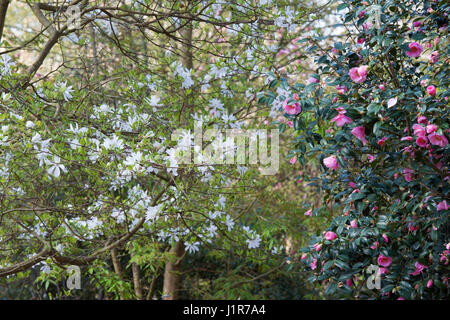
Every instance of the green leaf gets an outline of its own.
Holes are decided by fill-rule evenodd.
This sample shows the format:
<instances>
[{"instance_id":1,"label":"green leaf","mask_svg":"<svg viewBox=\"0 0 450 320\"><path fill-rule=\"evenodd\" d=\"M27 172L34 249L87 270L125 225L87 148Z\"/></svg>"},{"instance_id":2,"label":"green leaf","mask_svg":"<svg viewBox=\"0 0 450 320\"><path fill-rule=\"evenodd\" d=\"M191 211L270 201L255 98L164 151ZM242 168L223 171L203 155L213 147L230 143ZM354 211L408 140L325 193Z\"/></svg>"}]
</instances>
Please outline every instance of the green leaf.
<instances>
[{"instance_id":1,"label":"green leaf","mask_svg":"<svg viewBox=\"0 0 450 320\"><path fill-rule=\"evenodd\" d=\"M346 3L342 3L337 6L337 11L340 11L348 7L348 4Z\"/></svg>"}]
</instances>

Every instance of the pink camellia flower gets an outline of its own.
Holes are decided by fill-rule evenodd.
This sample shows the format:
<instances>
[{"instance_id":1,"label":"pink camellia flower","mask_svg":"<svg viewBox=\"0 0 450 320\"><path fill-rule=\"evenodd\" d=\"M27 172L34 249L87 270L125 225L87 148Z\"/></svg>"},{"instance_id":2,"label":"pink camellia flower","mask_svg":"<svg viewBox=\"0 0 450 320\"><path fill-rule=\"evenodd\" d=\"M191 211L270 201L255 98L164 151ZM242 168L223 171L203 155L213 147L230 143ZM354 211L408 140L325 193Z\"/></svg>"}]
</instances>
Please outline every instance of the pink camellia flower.
<instances>
[{"instance_id":1,"label":"pink camellia flower","mask_svg":"<svg viewBox=\"0 0 450 320\"><path fill-rule=\"evenodd\" d=\"M293 126L293 122L292 121L288 121L287 124L291 129Z\"/></svg>"},{"instance_id":2,"label":"pink camellia flower","mask_svg":"<svg viewBox=\"0 0 450 320\"><path fill-rule=\"evenodd\" d=\"M347 286L351 287L353 283L351 278L350 278L346 280L346 284Z\"/></svg>"},{"instance_id":3,"label":"pink camellia flower","mask_svg":"<svg viewBox=\"0 0 450 320\"><path fill-rule=\"evenodd\" d=\"M352 181L350 183L349 181L349 186L352 188L356 188L356 184Z\"/></svg>"},{"instance_id":4,"label":"pink camellia flower","mask_svg":"<svg viewBox=\"0 0 450 320\"><path fill-rule=\"evenodd\" d=\"M385 85L381 84L380 86L379 84L379 89L382 91L386 90L385 89Z\"/></svg>"},{"instance_id":5,"label":"pink camellia flower","mask_svg":"<svg viewBox=\"0 0 450 320\"><path fill-rule=\"evenodd\" d=\"M315 258L313 258L313 260L310 264L311 269L314 270L317 268L317 259Z\"/></svg>"},{"instance_id":6,"label":"pink camellia flower","mask_svg":"<svg viewBox=\"0 0 450 320\"><path fill-rule=\"evenodd\" d=\"M422 125L418 124L414 124L413 127L412 127L414 131L414 135L418 136L422 136L426 134L426 130Z\"/></svg>"},{"instance_id":7,"label":"pink camellia flower","mask_svg":"<svg viewBox=\"0 0 450 320\"><path fill-rule=\"evenodd\" d=\"M438 53L440 52L434 51L433 51L430 56L430 60L432 63L436 63L439 59L440 54Z\"/></svg>"},{"instance_id":8,"label":"pink camellia flower","mask_svg":"<svg viewBox=\"0 0 450 320\"><path fill-rule=\"evenodd\" d=\"M416 28L421 26L422 24L422 22L420 21L416 21L414 22L413 23L413 27L417 27Z\"/></svg>"},{"instance_id":9,"label":"pink camellia flower","mask_svg":"<svg viewBox=\"0 0 450 320\"><path fill-rule=\"evenodd\" d=\"M359 16L360 19L363 15L364 17L365 11L363 10L359 13L358 17Z\"/></svg>"},{"instance_id":10,"label":"pink camellia flower","mask_svg":"<svg viewBox=\"0 0 450 320\"><path fill-rule=\"evenodd\" d=\"M319 83L319 79L316 78L311 76L311 77L308 78L307 82L310 83Z\"/></svg>"},{"instance_id":11,"label":"pink camellia flower","mask_svg":"<svg viewBox=\"0 0 450 320\"><path fill-rule=\"evenodd\" d=\"M312 209L310 209L308 210L303 214L306 216L312 216Z\"/></svg>"},{"instance_id":12,"label":"pink camellia flower","mask_svg":"<svg viewBox=\"0 0 450 320\"><path fill-rule=\"evenodd\" d=\"M365 40L362 36L361 38L358 38L357 41L358 44L362 44L366 41Z\"/></svg>"},{"instance_id":13,"label":"pink camellia flower","mask_svg":"<svg viewBox=\"0 0 450 320\"><path fill-rule=\"evenodd\" d=\"M323 160L324 165L328 168L333 169L331 170L336 170L339 166L338 162L337 161L336 156L332 155L332 156L325 158Z\"/></svg>"},{"instance_id":14,"label":"pink camellia flower","mask_svg":"<svg viewBox=\"0 0 450 320\"><path fill-rule=\"evenodd\" d=\"M337 236L334 232L330 231L329 231L325 233L324 237L325 239L330 241L336 238L337 238Z\"/></svg>"},{"instance_id":15,"label":"pink camellia flower","mask_svg":"<svg viewBox=\"0 0 450 320\"><path fill-rule=\"evenodd\" d=\"M368 30L369 29L373 26L371 22L367 22L363 24L363 28L364 30Z\"/></svg>"},{"instance_id":16,"label":"pink camellia flower","mask_svg":"<svg viewBox=\"0 0 450 320\"><path fill-rule=\"evenodd\" d=\"M384 138L379 139L377 143L379 146L383 146L385 142L388 138L386 137L382 137Z\"/></svg>"},{"instance_id":17,"label":"pink camellia flower","mask_svg":"<svg viewBox=\"0 0 450 320\"><path fill-rule=\"evenodd\" d=\"M425 116L420 116L417 118L417 122L420 124L427 124L428 122Z\"/></svg>"},{"instance_id":18,"label":"pink camellia flower","mask_svg":"<svg viewBox=\"0 0 450 320\"><path fill-rule=\"evenodd\" d=\"M414 139L410 136L406 136L404 137L403 137L399 140L404 141L411 141Z\"/></svg>"},{"instance_id":19,"label":"pink camellia flower","mask_svg":"<svg viewBox=\"0 0 450 320\"><path fill-rule=\"evenodd\" d=\"M378 241L375 241L374 243L370 248L374 250L377 248L379 244Z\"/></svg>"},{"instance_id":20,"label":"pink camellia flower","mask_svg":"<svg viewBox=\"0 0 450 320\"><path fill-rule=\"evenodd\" d=\"M416 268L414 272L410 273L412 275L418 275L426 268L428 267L424 265L423 265L418 262L415 263L415 268Z\"/></svg>"},{"instance_id":21,"label":"pink camellia flower","mask_svg":"<svg viewBox=\"0 0 450 320\"><path fill-rule=\"evenodd\" d=\"M425 79L420 81L421 86L424 86L422 87L426 86L428 81Z\"/></svg>"},{"instance_id":22,"label":"pink camellia flower","mask_svg":"<svg viewBox=\"0 0 450 320\"><path fill-rule=\"evenodd\" d=\"M300 113L301 112L301 108L300 104L296 102L297 103L292 104L288 104L288 100L287 98L284 102L283 107L286 113L290 115L296 115Z\"/></svg>"},{"instance_id":23,"label":"pink camellia flower","mask_svg":"<svg viewBox=\"0 0 450 320\"><path fill-rule=\"evenodd\" d=\"M427 288L429 288L433 285L433 281L431 278L427 283Z\"/></svg>"},{"instance_id":24,"label":"pink camellia flower","mask_svg":"<svg viewBox=\"0 0 450 320\"><path fill-rule=\"evenodd\" d=\"M429 95L434 96L435 96L436 92L436 90L435 86L431 85L427 87L427 91Z\"/></svg>"},{"instance_id":25,"label":"pink camellia flower","mask_svg":"<svg viewBox=\"0 0 450 320\"><path fill-rule=\"evenodd\" d=\"M367 76L368 70L368 66L366 65L361 65L363 66L351 68L349 71L349 75L352 81L356 82L357 83L361 83L365 81Z\"/></svg>"},{"instance_id":26,"label":"pink camellia flower","mask_svg":"<svg viewBox=\"0 0 450 320\"><path fill-rule=\"evenodd\" d=\"M443 201L437 204L437 211L446 210L448 210L448 206L446 200Z\"/></svg>"},{"instance_id":27,"label":"pink camellia flower","mask_svg":"<svg viewBox=\"0 0 450 320\"><path fill-rule=\"evenodd\" d=\"M350 223L350 225L353 229L357 228L357 224L356 220L352 220Z\"/></svg>"},{"instance_id":28,"label":"pink camellia flower","mask_svg":"<svg viewBox=\"0 0 450 320\"><path fill-rule=\"evenodd\" d=\"M444 135L440 135L435 132L434 132L430 134L429 133L428 138L433 145L437 145L441 147L448 145L448 141L446 137Z\"/></svg>"},{"instance_id":29,"label":"pink camellia flower","mask_svg":"<svg viewBox=\"0 0 450 320\"><path fill-rule=\"evenodd\" d=\"M419 136L416 140L416 144L420 147L427 147L428 145L428 141L426 137L424 136Z\"/></svg>"},{"instance_id":30,"label":"pink camellia flower","mask_svg":"<svg viewBox=\"0 0 450 320\"><path fill-rule=\"evenodd\" d=\"M345 94L348 90L349 89L345 86L336 85L338 86L336 86L337 92L337 93L341 95Z\"/></svg>"},{"instance_id":31,"label":"pink camellia flower","mask_svg":"<svg viewBox=\"0 0 450 320\"><path fill-rule=\"evenodd\" d=\"M409 45L409 51L407 51L405 52L407 56L414 58L420 56L423 51L423 48L419 43L415 42L411 42Z\"/></svg>"},{"instance_id":32,"label":"pink camellia flower","mask_svg":"<svg viewBox=\"0 0 450 320\"><path fill-rule=\"evenodd\" d=\"M400 297L396 299L398 300L405 300L405 298L400 296Z\"/></svg>"},{"instance_id":33,"label":"pink camellia flower","mask_svg":"<svg viewBox=\"0 0 450 320\"><path fill-rule=\"evenodd\" d=\"M367 141L365 137L365 128L363 126L359 126L352 129L351 133L363 143L363 145L366 145Z\"/></svg>"},{"instance_id":34,"label":"pink camellia flower","mask_svg":"<svg viewBox=\"0 0 450 320\"><path fill-rule=\"evenodd\" d=\"M318 243L314 244L313 246L315 250L316 251L320 251L322 247L322 244Z\"/></svg>"},{"instance_id":35,"label":"pink camellia flower","mask_svg":"<svg viewBox=\"0 0 450 320\"><path fill-rule=\"evenodd\" d=\"M348 123L352 123L353 120L350 118L346 116L342 113L339 113L338 115L334 117L331 121L337 123L335 124L339 127L341 127Z\"/></svg>"},{"instance_id":36,"label":"pink camellia flower","mask_svg":"<svg viewBox=\"0 0 450 320\"><path fill-rule=\"evenodd\" d=\"M409 232L413 232L419 229L419 226L415 226L411 221L410 223L408 223L407 227Z\"/></svg>"},{"instance_id":37,"label":"pink camellia flower","mask_svg":"<svg viewBox=\"0 0 450 320\"><path fill-rule=\"evenodd\" d=\"M404 177L407 182L411 182L413 178L414 171L412 169L406 168L404 170L403 168L403 173Z\"/></svg>"},{"instance_id":38,"label":"pink camellia flower","mask_svg":"<svg viewBox=\"0 0 450 320\"><path fill-rule=\"evenodd\" d=\"M426 132L429 134L434 132L437 131L437 126L432 124L431 125L427 125L426 128Z\"/></svg>"},{"instance_id":39,"label":"pink camellia flower","mask_svg":"<svg viewBox=\"0 0 450 320\"><path fill-rule=\"evenodd\" d=\"M375 156L371 155L368 155L368 159L370 163L374 161L375 160Z\"/></svg>"},{"instance_id":40,"label":"pink camellia flower","mask_svg":"<svg viewBox=\"0 0 450 320\"><path fill-rule=\"evenodd\" d=\"M339 50L335 48L332 48L331 50L333 54L335 54L339 53Z\"/></svg>"},{"instance_id":41,"label":"pink camellia flower","mask_svg":"<svg viewBox=\"0 0 450 320\"><path fill-rule=\"evenodd\" d=\"M292 164L295 164L297 160L297 157L295 156L293 157L288 161Z\"/></svg>"},{"instance_id":42,"label":"pink camellia flower","mask_svg":"<svg viewBox=\"0 0 450 320\"><path fill-rule=\"evenodd\" d=\"M378 256L377 263L380 265L384 267L388 267L390 266L392 262L392 258L381 254Z\"/></svg>"},{"instance_id":43,"label":"pink camellia flower","mask_svg":"<svg viewBox=\"0 0 450 320\"><path fill-rule=\"evenodd\" d=\"M383 240L387 243L389 242L389 239L386 234L383 234L382 236Z\"/></svg>"}]
</instances>

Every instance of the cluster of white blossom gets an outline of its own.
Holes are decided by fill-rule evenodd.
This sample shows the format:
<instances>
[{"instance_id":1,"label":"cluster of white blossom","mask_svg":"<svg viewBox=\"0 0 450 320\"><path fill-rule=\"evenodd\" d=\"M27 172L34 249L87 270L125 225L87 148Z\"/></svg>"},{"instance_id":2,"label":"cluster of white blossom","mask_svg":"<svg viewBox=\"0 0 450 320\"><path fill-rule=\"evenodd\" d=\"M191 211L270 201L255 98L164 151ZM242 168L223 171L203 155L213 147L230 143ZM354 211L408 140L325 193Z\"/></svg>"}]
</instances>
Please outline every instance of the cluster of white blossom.
<instances>
[{"instance_id":1,"label":"cluster of white blossom","mask_svg":"<svg viewBox=\"0 0 450 320\"><path fill-rule=\"evenodd\" d=\"M191 76L192 70L190 70L184 67L183 66L180 62L175 62L171 65L174 69L175 67L174 76L178 75L179 76L183 79L182 88L187 89L191 87L194 83L194 82Z\"/></svg>"},{"instance_id":2,"label":"cluster of white blossom","mask_svg":"<svg viewBox=\"0 0 450 320\"><path fill-rule=\"evenodd\" d=\"M275 25L280 26L278 27L286 28L288 32L294 32L298 25L294 23L295 21L295 17L298 13L290 8L292 7L286 6L285 9L284 15L280 14L275 20Z\"/></svg>"},{"instance_id":3,"label":"cluster of white blossom","mask_svg":"<svg viewBox=\"0 0 450 320\"><path fill-rule=\"evenodd\" d=\"M8 55L1 55L0 58L0 74L3 76L7 75L11 75L12 67L16 64L10 59L12 58Z\"/></svg>"},{"instance_id":4,"label":"cluster of white blossom","mask_svg":"<svg viewBox=\"0 0 450 320\"><path fill-rule=\"evenodd\" d=\"M65 101L69 101L73 98L72 94L75 90L70 86L67 85L67 81L63 82L58 82L55 84L55 88L57 88L63 95Z\"/></svg>"}]
</instances>

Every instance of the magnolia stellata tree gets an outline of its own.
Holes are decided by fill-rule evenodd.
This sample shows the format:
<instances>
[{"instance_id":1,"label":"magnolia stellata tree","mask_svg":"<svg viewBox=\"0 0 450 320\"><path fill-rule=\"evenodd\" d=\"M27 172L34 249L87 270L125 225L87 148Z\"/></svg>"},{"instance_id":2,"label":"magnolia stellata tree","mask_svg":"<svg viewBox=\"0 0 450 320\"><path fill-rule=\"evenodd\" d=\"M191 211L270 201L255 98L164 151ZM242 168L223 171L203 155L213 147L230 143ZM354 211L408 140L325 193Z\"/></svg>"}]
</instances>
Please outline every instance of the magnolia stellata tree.
<instances>
[{"instance_id":1,"label":"magnolia stellata tree","mask_svg":"<svg viewBox=\"0 0 450 320\"><path fill-rule=\"evenodd\" d=\"M301 23L312 13L321 11L297 2L279 4L269 1L78 1L45 2L34 1L0 2L0 30L2 37L1 67L0 196L1 215L0 234L0 275L10 277L17 274L25 276L37 266L41 272L39 279L48 285L50 280L60 279L68 265L88 266L92 278L101 278L105 273L104 264L111 259L117 281L114 286L120 298L152 298L155 292L153 282L144 293L139 273L149 265L153 271L164 269L163 299L176 299L181 263L186 254L194 254L203 247L219 250L227 246L242 251L259 248L269 254L281 244L274 241L270 247L255 227L244 223L251 202L254 182L260 170L245 163L224 164L226 157L235 155L235 143L218 135L195 145L195 129L236 129L245 135L247 128L255 128L255 113L264 109L274 117L280 109L279 105L260 107L257 102L275 100L275 95L263 98L257 94L260 87L270 83L279 73L295 71L292 63L300 63L295 39L302 30ZM31 32L15 29L23 27L14 20L14 28L8 26L8 13L20 8L28 12ZM122 279L121 252L126 252L133 276L133 287ZM197 151L191 159L189 151ZM212 151L202 153L203 147ZM290 52L285 49L290 42Z\"/></svg>"}]
</instances>

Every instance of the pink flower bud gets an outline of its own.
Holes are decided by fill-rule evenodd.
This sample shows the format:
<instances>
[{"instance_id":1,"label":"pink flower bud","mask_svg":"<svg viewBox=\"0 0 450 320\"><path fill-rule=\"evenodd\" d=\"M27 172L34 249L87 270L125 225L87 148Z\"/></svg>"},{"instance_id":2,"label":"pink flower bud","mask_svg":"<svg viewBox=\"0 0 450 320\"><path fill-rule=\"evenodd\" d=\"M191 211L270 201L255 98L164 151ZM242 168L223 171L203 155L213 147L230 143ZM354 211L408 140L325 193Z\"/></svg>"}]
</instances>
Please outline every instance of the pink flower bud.
<instances>
[{"instance_id":1,"label":"pink flower bud","mask_svg":"<svg viewBox=\"0 0 450 320\"><path fill-rule=\"evenodd\" d=\"M325 233L324 237L325 239L330 241L335 239L336 237L337 239L337 235L334 232L330 231L329 231Z\"/></svg>"},{"instance_id":2,"label":"pink flower bud","mask_svg":"<svg viewBox=\"0 0 450 320\"><path fill-rule=\"evenodd\" d=\"M420 124L427 124L428 121L427 120L425 116L420 116L417 118L417 122Z\"/></svg>"},{"instance_id":3,"label":"pink flower bud","mask_svg":"<svg viewBox=\"0 0 450 320\"><path fill-rule=\"evenodd\" d=\"M435 96L436 92L436 90L435 86L431 85L427 87L427 91L429 95L434 96Z\"/></svg>"}]
</instances>

